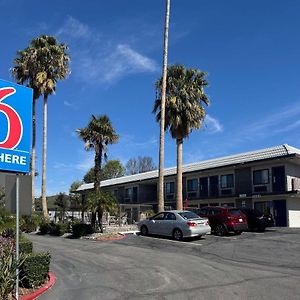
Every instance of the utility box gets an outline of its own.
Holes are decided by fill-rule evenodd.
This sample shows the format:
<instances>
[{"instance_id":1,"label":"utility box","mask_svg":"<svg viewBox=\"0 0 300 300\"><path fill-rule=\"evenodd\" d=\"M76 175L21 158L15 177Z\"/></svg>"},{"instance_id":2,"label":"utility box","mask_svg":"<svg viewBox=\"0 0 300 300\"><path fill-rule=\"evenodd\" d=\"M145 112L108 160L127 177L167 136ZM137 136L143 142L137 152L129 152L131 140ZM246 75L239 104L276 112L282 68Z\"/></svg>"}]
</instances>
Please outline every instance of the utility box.
<instances>
[{"instance_id":1,"label":"utility box","mask_svg":"<svg viewBox=\"0 0 300 300\"><path fill-rule=\"evenodd\" d=\"M27 175L19 175L19 211L20 215L31 215L32 207L32 201L31 180L31 176ZM16 175L6 175L5 186L5 209L9 212L16 213Z\"/></svg>"}]
</instances>

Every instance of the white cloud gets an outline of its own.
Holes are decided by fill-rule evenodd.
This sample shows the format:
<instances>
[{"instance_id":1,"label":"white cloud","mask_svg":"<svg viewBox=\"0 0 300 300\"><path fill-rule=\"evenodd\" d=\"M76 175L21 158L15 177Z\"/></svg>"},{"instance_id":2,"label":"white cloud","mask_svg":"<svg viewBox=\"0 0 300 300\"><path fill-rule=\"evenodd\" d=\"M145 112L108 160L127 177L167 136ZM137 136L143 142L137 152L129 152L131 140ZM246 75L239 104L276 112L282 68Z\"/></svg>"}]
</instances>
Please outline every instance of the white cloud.
<instances>
[{"instance_id":1,"label":"white cloud","mask_svg":"<svg viewBox=\"0 0 300 300\"><path fill-rule=\"evenodd\" d=\"M94 166L94 156L92 155L88 155L90 156L86 157L82 160L76 164L74 165L75 169L86 172L92 167Z\"/></svg>"},{"instance_id":2,"label":"white cloud","mask_svg":"<svg viewBox=\"0 0 300 300\"><path fill-rule=\"evenodd\" d=\"M158 141L157 137L153 136L143 141L136 141L136 139L133 135L127 134L123 134L125 135L121 135L119 144L123 144L124 146L121 147L128 147L136 149L145 149L150 148L154 146L158 145Z\"/></svg>"},{"instance_id":3,"label":"white cloud","mask_svg":"<svg viewBox=\"0 0 300 300\"><path fill-rule=\"evenodd\" d=\"M114 82L129 74L151 72L155 72L159 70L157 63L152 59L136 50L126 42L126 43L115 42L111 36L105 38L101 33L95 31L85 24L70 16L63 25L57 32L57 35L67 41L72 51L72 74L84 82L93 83L101 83L106 84Z\"/></svg>"},{"instance_id":4,"label":"white cloud","mask_svg":"<svg viewBox=\"0 0 300 300\"><path fill-rule=\"evenodd\" d=\"M128 45L124 44L119 44L112 48L109 55L103 54L105 53L93 55L92 54L81 56L80 61L73 68L74 72L80 68L80 72L78 74L82 80L89 81L107 83L113 83L117 80L129 74L159 71L158 66L155 61L139 53Z\"/></svg>"},{"instance_id":5,"label":"white cloud","mask_svg":"<svg viewBox=\"0 0 300 300\"><path fill-rule=\"evenodd\" d=\"M254 122L244 128L241 128L237 137L240 139L244 139L246 138L250 140L267 137L282 133L291 131L300 126L299 117L300 119L300 106L297 102L296 104L289 106L283 108L279 111L265 114L262 119Z\"/></svg>"},{"instance_id":6,"label":"white cloud","mask_svg":"<svg viewBox=\"0 0 300 300\"><path fill-rule=\"evenodd\" d=\"M157 70L157 66L155 62L147 57L142 55L134 50L130 48L130 46L123 44L119 44L116 49L116 53L122 57L126 60L128 64L134 67L138 70L144 71L148 71L153 72Z\"/></svg>"},{"instance_id":7,"label":"white cloud","mask_svg":"<svg viewBox=\"0 0 300 300\"><path fill-rule=\"evenodd\" d=\"M72 37L78 39L83 38L87 39L91 38L92 33L89 27L71 16L70 15L62 26L57 32L56 35L59 36L67 36Z\"/></svg>"},{"instance_id":8,"label":"white cloud","mask_svg":"<svg viewBox=\"0 0 300 300\"><path fill-rule=\"evenodd\" d=\"M75 104L71 103L70 102L65 100L64 102L63 100L63 104L67 107L74 109L77 109L77 106Z\"/></svg>"},{"instance_id":9,"label":"white cloud","mask_svg":"<svg viewBox=\"0 0 300 300\"><path fill-rule=\"evenodd\" d=\"M209 132L214 133L222 132L223 131L223 127L221 123L216 119L207 114L204 121L205 125L206 125Z\"/></svg>"}]
</instances>

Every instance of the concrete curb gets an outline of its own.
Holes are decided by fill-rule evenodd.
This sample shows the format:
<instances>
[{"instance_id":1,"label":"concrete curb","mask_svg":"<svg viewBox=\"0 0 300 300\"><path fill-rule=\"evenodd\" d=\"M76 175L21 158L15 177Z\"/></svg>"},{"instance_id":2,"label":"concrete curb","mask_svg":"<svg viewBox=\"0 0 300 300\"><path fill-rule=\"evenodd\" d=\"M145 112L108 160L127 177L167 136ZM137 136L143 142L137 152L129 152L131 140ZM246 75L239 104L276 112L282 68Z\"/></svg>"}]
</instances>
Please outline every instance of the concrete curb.
<instances>
[{"instance_id":1,"label":"concrete curb","mask_svg":"<svg viewBox=\"0 0 300 300\"><path fill-rule=\"evenodd\" d=\"M49 277L49 281L39 289L33 293L28 295L26 295L20 298L20 300L33 300L35 299L42 294L47 290L53 286L56 280L55 275L53 272L50 272L48 273Z\"/></svg>"},{"instance_id":2,"label":"concrete curb","mask_svg":"<svg viewBox=\"0 0 300 300\"><path fill-rule=\"evenodd\" d=\"M117 232L122 235L127 235L131 234L135 235L140 232L136 230L131 230L133 231L129 231Z\"/></svg>"}]
</instances>

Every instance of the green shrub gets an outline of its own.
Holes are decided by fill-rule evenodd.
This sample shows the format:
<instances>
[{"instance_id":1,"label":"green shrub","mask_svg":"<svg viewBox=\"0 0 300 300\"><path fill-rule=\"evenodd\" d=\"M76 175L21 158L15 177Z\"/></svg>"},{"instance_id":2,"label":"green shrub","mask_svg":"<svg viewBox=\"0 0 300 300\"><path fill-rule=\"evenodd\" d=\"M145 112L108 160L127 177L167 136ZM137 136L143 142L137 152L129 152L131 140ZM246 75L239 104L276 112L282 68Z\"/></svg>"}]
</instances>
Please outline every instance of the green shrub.
<instances>
[{"instance_id":1,"label":"green shrub","mask_svg":"<svg viewBox=\"0 0 300 300\"><path fill-rule=\"evenodd\" d=\"M42 221L39 226L39 230L40 234L45 235L43 234L48 234L50 232L51 228L51 226L49 222Z\"/></svg>"},{"instance_id":2,"label":"green shrub","mask_svg":"<svg viewBox=\"0 0 300 300\"><path fill-rule=\"evenodd\" d=\"M61 236L67 232L68 230L68 224L60 223L50 223L50 234L57 236Z\"/></svg>"},{"instance_id":3,"label":"green shrub","mask_svg":"<svg viewBox=\"0 0 300 300\"><path fill-rule=\"evenodd\" d=\"M16 220L14 215L8 213L2 210L0 212L0 235L5 237L9 237L13 238L15 235Z\"/></svg>"},{"instance_id":4,"label":"green shrub","mask_svg":"<svg viewBox=\"0 0 300 300\"><path fill-rule=\"evenodd\" d=\"M16 277L16 268L21 266L24 260L23 255L20 256L19 264L17 263L15 253L15 243L13 239L9 238L0 237L0 294L0 299L8 299L8 295L13 291L15 285Z\"/></svg>"},{"instance_id":5,"label":"green shrub","mask_svg":"<svg viewBox=\"0 0 300 300\"><path fill-rule=\"evenodd\" d=\"M26 258L22 266L21 267L20 278L22 278L21 282L24 287L29 288L33 288L38 287L45 282L48 278L50 259L51 257L49 253L30 253Z\"/></svg>"},{"instance_id":6,"label":"green shrub","mask_svg":"<svg viewBox=\"0 0 300 300\"><path fill-rule=\"evenodd\" d=\"M1 235L2 237L9 238L13 238L11 239L15 238L16 231L15 227L9 226L5 228L2 228Z\"/></svg>"},{"instance_id":7,"label":"green shrub","mask_svg":"<svg viewBox=\"0 0 300 300\"><path fill-rule=\"evenodd\" d=\"M21 231L24 232L28 233L36 231L39 225L43 220L42 216L37 214L34 214L30 216L22 216L22 221L20 227Z\"/></svg>"},{"instance_id":8,"label":"green shrub","mask_svg":"<svg viewBox=\"0 0 300 300\"><path fill-rule=\"evenodd\" d=\"M21 254L22 253L27 254L32 253L33 247L32 242L23 236L21 236L19 244L19 249Z\"/></svg>"},{"instance_id":9,"label":"green shrub","mask_svg":"<svg viewBox=\"0 0 300 300\"><path fill-rule=\"evenodd\" d=\"M4 224L4 223L15 222L15 215L12 214L8 212L3 209L0 209L0 225Z\"/></svg>"},{"instance_id":10,"label":"green shrub","mask_svg":"<svg viewBox=\"0 0 300 300\"><path fill-rule=\"evenodd\" d=\"M72 225L72 233L75 238L78 238L82 236L94 233L94 231L91 225L92 224L77 223Z\"/></svg>"}]
</instances>

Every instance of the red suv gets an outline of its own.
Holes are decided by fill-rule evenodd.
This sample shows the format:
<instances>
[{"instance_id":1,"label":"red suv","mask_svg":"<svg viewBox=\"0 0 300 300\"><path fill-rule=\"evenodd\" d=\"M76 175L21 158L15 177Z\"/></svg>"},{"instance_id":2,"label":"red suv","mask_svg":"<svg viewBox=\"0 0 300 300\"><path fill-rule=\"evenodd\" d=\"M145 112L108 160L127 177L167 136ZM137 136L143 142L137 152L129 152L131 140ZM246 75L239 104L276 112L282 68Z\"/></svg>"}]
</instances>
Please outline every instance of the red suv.
<instances>
[{"instance_id":1,"label":"red suv","mask_svg":"<svg viewBox=\"0 0 300 300\"><path fill-rule=\"evenodd\" d=\"M222 236L228 234L228 232L233 232L236 234L240 234L244 231L248 229L247 220L246 216L242 213L239 209L230 207L212 206L208 206L202 208L195 211L199 216L209 218L209 223L213 232L217 235Z\"/></svg>"}]
</instances>

